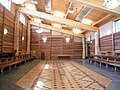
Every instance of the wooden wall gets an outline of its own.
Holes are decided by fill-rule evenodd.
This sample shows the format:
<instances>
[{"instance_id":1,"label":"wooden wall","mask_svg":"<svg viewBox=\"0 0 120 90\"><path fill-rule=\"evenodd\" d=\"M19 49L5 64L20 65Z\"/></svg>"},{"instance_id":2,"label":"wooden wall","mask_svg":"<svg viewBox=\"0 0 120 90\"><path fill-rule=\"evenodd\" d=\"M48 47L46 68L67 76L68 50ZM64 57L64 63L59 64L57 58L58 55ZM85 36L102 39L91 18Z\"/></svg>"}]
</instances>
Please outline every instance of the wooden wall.
<instances>
[{"instance_id":1,"label":"wooden wall","mask_svg":"<svg viewBox=\"0 0 120 90\"><path fill-rule=\"evenodd\" d=\"M74 42L74 37L72 36L70 36L71 38L69 43L66 43L65 38L63 35L58 35L60 36L54 35L53 36L51 32L53 31L48 32L44 32L41 34L35 33L37 32L33 29L31 29L31 50L32 54L33 54L37 57L35 58L39 58L41 57L41 53L45 53L45 59L58 59L58 57L57 56L61 54L70 55L71 55L71 58L81 58L82 56L82 43L80 42ZM42 37L45 36L48 38L46 43L43 43Z\"/></svg>"},{"instance_id":2,"label":"wooden wall","mask_svg":"<svg viewBox=\"0 0 120 90\"><path fill-rule=\"evenodd\" d=\"M0 52L2 52L2 38L3 30L3 26L4 22L3 24L4 20L3 21L4 17L4 8L0 3Z\"/></svg>"},{"instance_id":3,"label":"wooden wall","mask_svg":"<svg viewBox=\"0 0 120 90\"><path fill-rule=\"evenodd\" d=\"M0 52L3 53L9 53L14 52L14 43L17 43L15 42L14 42L14 38L15 24L15 15L14 15L4 7L0 4ZM21 23L19 23L19 51L26 51L26 39L27 41L26 36L26 26ZM4 34L4 31L5 27L6 28L8 32L5 36ZM24 35L25 39L22 43L22 37Z\"/></svg>"},{"instance_id":4,"label":"wooden wall","mask_svg":"<svg viewBox=\"0 0 120 90\"><path fill-rule=\"evenodd\" d=\"M120 32L117 32L113 34L113 42L112 39L112 34L104 36L100 38L100 49L101 53L114 52L120 52ZM95 49L95 40L92 40L92 43L90 45L90 53L92 54L93 53L94 55ZM113 43L113 44L112 45L112 43Z\"/></svg>"},{"instance_id":5,"label":"wooden wall","mask_svg":"<svg viewBox=\"0 0 120 90\"><path fill-rule=\"evenodd\" d=\"M115 47L114 46L115 51L119 51L120 53L120 32L116 32L118 33L114 33L114 45Z\"/></svg>"},{"instance_id":6,"label":"wooden wall","mask_svg":"<svg viewBox=\"0 0 120 90\"><path fill-rule=\"evenodd\" d=\"M100 38L100 51L102 52L106 51L107 52L111 52L112 50L112 35L106 35L108 36L104 36Z\"/></svg>"}]
</instances>

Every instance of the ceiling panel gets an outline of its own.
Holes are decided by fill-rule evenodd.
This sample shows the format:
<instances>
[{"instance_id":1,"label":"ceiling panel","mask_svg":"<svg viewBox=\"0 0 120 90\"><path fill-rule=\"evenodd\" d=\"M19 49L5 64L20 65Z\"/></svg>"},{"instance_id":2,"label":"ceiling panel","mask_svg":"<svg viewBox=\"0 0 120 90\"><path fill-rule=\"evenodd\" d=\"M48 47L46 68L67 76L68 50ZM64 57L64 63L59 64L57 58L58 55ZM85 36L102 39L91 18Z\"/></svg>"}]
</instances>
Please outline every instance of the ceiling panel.
<instances>
[{"instance_id":1,"label":"ceiling panel","mask_svg":"<svg viewBox=\"0 0 120 90\"><path fill-rule=\"evenodd\" d=\"M69 2L65 0L52 0L52 12L57 11L64 12L62 13L66 14L66 12L69 6Z\"/></svg>"},{"instance_id":2,"label":"ceiling panel","mask_svg":"<svg viewBox=\"0 0 120 90\"><path fill-rule=\"evenodd\" d=\"M98 10L92 9L84 18L90 19L93 23L101 19L107 15L109 14L105 12L103 12Z\"/></svg>"}]
</instances>

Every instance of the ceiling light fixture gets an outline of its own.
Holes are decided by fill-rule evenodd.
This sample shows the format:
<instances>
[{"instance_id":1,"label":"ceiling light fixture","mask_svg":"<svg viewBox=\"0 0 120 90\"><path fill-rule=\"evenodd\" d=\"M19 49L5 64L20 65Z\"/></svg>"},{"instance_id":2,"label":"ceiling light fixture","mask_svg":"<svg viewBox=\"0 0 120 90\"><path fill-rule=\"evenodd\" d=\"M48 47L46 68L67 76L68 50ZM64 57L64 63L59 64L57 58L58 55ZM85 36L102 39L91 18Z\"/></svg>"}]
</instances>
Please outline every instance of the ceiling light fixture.
<instances>
[{"instance_id":1,"label":"ceiling light fixture","mask_svg":"<svg viewBox=\"0 0 120 90\"><path fill-rule=\"evenodd\" d=\"M117 8L120 4L120 0L104 0L103 6L107 8L112 9Z\"/></svg>"},{"instance_id":2,"label":"ceiling light fixture","mask_svg":"<svg viewBox=\"0 0 120 90\"><path fill-rule=\"evenodd\" d=\"M66 42L69 43L70 39L69 35L68 37L65 38Z\"/></svg>"},{"instance_id":3,"label":"ceiling light fixture","mask_svg":"<svg viewBox=\"0 0 120 90\"><path fill-rule=\"evenodd\" d=\"M46 43L47 39L46 37L42 37L44 43Z\"/></svg>"},{"instance_id":4,"label":"ceiling light fixture","mask_svg":"<svg viewBox=\"0 0 120 90\"><path fill-rule=\"evenodd\" d=\"M53 25L52 23L53 27L60 28L63 26L61 24L53 23Z\"/></svg>"},{"instance_id":5,"label":"ceiling light fixture","mask_svg":"<svg viewBox=\"0 0 120 90\"><path fill-rule=\"evenodd\" d=\"M37 29L36 30L37 33L42 33L43 31L43 30L40 26L40 22L39 24L39 28Z\"/></svg>"},{"instance_id":6,"label":"ceiling light fixture","mask_svg":"<svg viewBox=\"0 0 120 90\"><path fill-rule=\"evenodd\" d=\"M34 18L34 22L41 23L41 19L37 18Z\"/></svg>"},{"instance_id":7,"label":"ceiling light fixture","mask_svg":"<svg viewBox=\"0 0 120 90\"><path fill-rule=\"evenodd\" d=\"M78 34L82 31L76 27L71 30L76 34Z\"/></svg>"},{"instance_id":8,"label":"ceiling light fixture","mask_svg":"<svg viewBox=\"0 0 120 90\"><path fill-rule=\"evenodd\" d=\"M18 4L22 4L27 0L11 0L13 3Z\"/></svg>"},{"instance_id":9,"label":"ceiling light fixture","mask_svg":"<svg viewBox=\"0 0 120 90\"><path fill-rule=\"evenodd\" d=\"M42 30L44 29L40 28L35 31L38 33L42 33L44 31Z\"/></svg>"},{"instance_id":10,"label":"ceiling light fixture","mask_svg":"<svg viewBox=\"0 0 120 90\"><path fill-rule=\"evenodd\" d=\"M83 19L82 19L81 23L87 24L88 25L92 25L93 22L89 19L85 18Z\"/></svg>"},{"instance_id":11,"label":"ceiling light fixture","mask_svg":"<svg viewBox=\"0 0 120 90\"><path fill-rule=\"evenodd\" d=\"M55 11L54 10L53 15L58 17L63 18L65 15L63 12Z\"/></svg>"}]
</instances>

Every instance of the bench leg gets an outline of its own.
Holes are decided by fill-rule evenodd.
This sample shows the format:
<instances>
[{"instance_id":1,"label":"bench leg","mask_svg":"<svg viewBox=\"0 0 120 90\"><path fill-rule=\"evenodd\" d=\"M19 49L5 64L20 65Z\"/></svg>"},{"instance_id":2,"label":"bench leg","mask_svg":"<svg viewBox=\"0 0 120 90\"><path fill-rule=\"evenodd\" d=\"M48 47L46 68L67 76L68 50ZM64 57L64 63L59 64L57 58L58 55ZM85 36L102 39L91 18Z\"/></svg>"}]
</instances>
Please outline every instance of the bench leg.
<instances>
[{"instance_id":1,"label":"bench leg","mask_svg":"<svg viewBox=\"0 0 120 90\"><path fill-rule=\"evenodd\" d=\"M108 68L108 64L106 64L106 70Z\"/></svg>"},{"instance_id":2,"label":"bench leg","mask_svg":"<svg viewBox=\"0 0 120 90\"><path fill-rule=\"evenodd\" d=\"M15 63L15 67L16 69L16 65Z\"/></svg>"},{"instance_id":3,"label":"bench leg","mask_svg":"<svg viewBox=\"0 0 120 90\"><path fill-rule=\"evenodd\" d=\"M94 64L96 65L97 63L95 60Z\"/></svg>"},{"instance_id":4,"label":"bench leg","mask_svg":"<svg viewBox=\"0 0 120 90\"><path fill-rule=\"evenodd\" d=\"M89 64L93 63L92 62L89 58Z\"/></svg>"},{"instance_id":5,"label":"bench leg","mask_svg":"<svg viewBox=\"0 0 120 90\"><path fill-rule=\"evenodd\" d=\"M3 67L1 70L2 76L3 74Z\"/></svg>"},{"instance_id":6,"label":"bench leg","mask_svg":"<svg viewBox=\"0 0 120 90\"><path fill-rule=\"evenodd\" d=\"M9 70L11 71L11 66L9 66Z\"/></svg>"},{"instance_id":7,"label":"bench leg","mask_svg":"<svg viewBox=\"0 0 120 90\"><path fill-rule=\"evenodd\" d=\"M99 65L101 68L101 63Z\"/></svg>"},{"instance_id":8,"label":"bench leg","mask_svg":"<svg viewBox=\"0 0 120 90\"><path fill-rule=\"evenodd\" d=\"M115 65L114 70L117 71L117 67Z\"/></svg>"}]
</instances>

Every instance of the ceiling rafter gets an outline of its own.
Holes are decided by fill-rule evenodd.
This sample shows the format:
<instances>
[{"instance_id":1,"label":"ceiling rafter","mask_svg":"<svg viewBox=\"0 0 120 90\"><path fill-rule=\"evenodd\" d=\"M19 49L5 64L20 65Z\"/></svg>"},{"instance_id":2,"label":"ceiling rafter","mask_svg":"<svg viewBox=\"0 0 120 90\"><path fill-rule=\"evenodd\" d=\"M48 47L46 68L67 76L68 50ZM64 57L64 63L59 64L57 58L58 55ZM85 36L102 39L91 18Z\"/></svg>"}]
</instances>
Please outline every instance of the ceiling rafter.
<instances>
[{"instance_id":1,"label":"ceiling rafter","mask_svg":"<svg viewBox=\"0 0 120 90\"><path fill-rule=\"evenodd\" d=\"M79 28L90 31L94 31L98 30L98 27L93 26L84 24L82 23L67 19L58 17L52 15L37 11L31 10L24 8L20 8L19 11L25 14L27 14L32 15L32 16L41 18L55 22L67 25L75 27L77 26Z\"/></svg>"},{"instance_id":2,"label":"ceiling rafter","mask_svg":"<svg viewBox=\"0 0 120 90\"><path fill-rule=\"evenodd\" d=\"M44 28L55 31L67 34L72 35L78 37L83 37L85 35L81 34L75 34L71 31L64 29L56 28L52 26L44 24L41 23L41 24L38 23L33 21L29 21L30 23L30 24L34 25L38 25L36 26L40 25L40 27Z\"/></svg>"},{"instance_id":3,"label":"ceiling rafter","mask_svg":"<svg viewBox=\"0 0 120 90\"><path fill-rule=\"evenodd\" d=\"M96 22L91 25L95 25L99 23L107 18L111 16L111 14L109 14L100 19Z\"/></svg>"}]
</instances>

